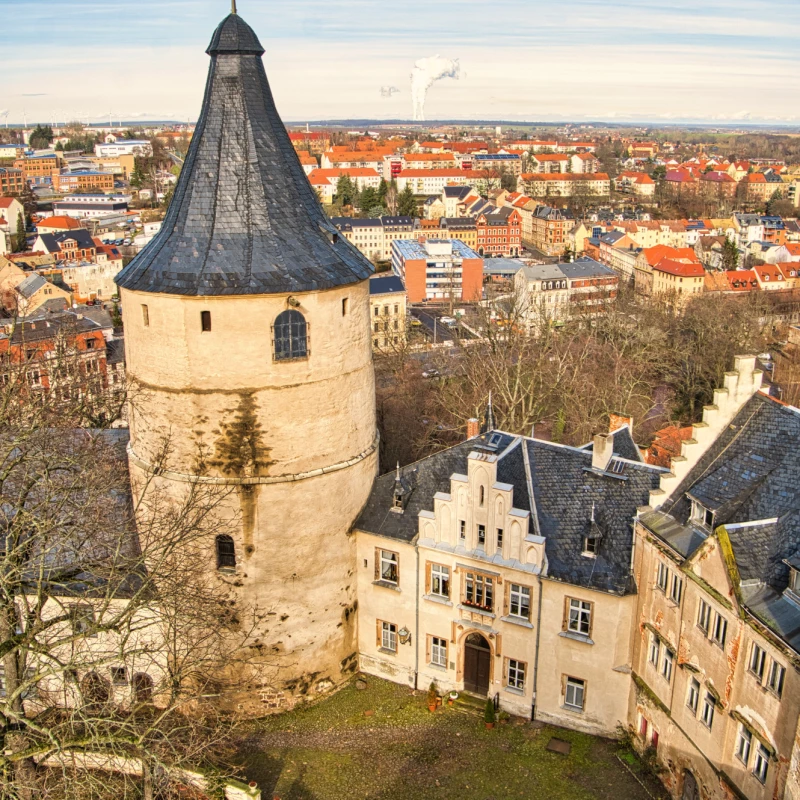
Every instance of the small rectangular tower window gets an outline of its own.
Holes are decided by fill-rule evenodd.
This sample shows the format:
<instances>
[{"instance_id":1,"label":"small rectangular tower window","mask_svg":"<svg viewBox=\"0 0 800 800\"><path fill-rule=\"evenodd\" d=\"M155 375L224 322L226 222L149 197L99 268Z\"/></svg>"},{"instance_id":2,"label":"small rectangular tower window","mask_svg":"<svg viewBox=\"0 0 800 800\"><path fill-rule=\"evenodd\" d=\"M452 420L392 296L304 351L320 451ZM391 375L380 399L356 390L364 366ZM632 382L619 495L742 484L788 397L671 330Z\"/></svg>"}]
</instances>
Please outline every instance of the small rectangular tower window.
<instances>
[{"instance_id":1,"label":"small rectangular tower window","mask_svg":"<svg viewBox=\"0 0 800 800\"><path fill-rule=\"evenodd\" d=\"M346 316L348 312L348 298L343 298L342 301L342 316Z\"/></svg>"},{"instance_id":2,"label":"small rectangular tower window","mask_svg":"<svg viewBox=\"0 0 800 800\"><path fill-rule=\"evenodd\" d=\"M210 311L205 310L201 312L201 328L203 332L211 332L211 315Z\"/></svg>"},{"instance_id":3,"label":"small rectangular tower window","mask_svg":"<svg viewBox=\"0 0 800 800\"><path fill-rule=\"evenodd\" d=\"M150 322L149 317L149 312L148 305L142 304L141 308L142 310L143 323L144 327L149 327Z\"/></svg>"}]
</instances>

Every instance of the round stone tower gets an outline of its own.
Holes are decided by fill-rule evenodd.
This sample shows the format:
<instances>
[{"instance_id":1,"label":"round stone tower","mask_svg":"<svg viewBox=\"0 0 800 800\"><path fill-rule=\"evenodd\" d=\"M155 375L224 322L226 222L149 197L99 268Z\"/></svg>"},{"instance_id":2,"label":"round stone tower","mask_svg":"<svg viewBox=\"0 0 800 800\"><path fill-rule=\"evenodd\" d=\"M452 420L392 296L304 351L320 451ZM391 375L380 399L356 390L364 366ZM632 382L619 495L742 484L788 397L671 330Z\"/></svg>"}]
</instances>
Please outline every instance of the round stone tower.
<instances>
[{"instance_id":1,"label":"round stone tower","mask_svg":"<svg viewBox=\"0 0 800 800\"><path fill-rule=\"evenodd\" d=\"M262 688L249 695L273 708L292 704L294 697L330 688L355 668L355 548L347 532L368 497L377 468L377 441L368 298L370 265L329 223L305 175L274 104L261 58L264 51L252 29L234 12L220 23L207 50L211 62L202 110L172 202L159 235L118 275L124 322L128 377L136 386L136 400L131 404L129 455L134 492L151 475L179 495L194 478L230 488L227 512L236 520L234 533L208 542L208 567L212 580L226 582L241 602L261 614L259 663L243 677L242 689ZM155 470L157 454L168 437L171 451L166 471Z\"/></svg>"}]
</instances>

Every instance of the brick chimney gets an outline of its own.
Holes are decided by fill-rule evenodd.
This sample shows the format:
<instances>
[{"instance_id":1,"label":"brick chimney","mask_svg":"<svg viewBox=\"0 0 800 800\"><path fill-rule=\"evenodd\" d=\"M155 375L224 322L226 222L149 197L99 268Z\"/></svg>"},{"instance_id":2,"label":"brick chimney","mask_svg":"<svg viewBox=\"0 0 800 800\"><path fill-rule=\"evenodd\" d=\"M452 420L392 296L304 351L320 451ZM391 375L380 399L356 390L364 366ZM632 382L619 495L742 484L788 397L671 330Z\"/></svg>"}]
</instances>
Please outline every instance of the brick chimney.
<instances>
[{"instance_id":1,"label":"brick chimney","mask_svg":"<svg viewBox=\"0 0 800 800\"><path fill-rule=\"evenodd\" d=\"M596 434L593 439L592 462L592 468L596 470L605 471L610 463L613 453L614 437L610 432L606 434Z\"/></svg>"},{"instance_id":2,"label":"brick chimney","mask_svg":"<svg viewBox=\"0 0 800 800\"><path fill-rule=\"evenodd\" d=\"M633 417L613 412L609 414L609 433L612 433L627 425L632 433L633 425Z\"/></svg>"},{"instance_id":3,"label":"brick chimney","mask_svg":"<svg viewBox=\"0 0 800 800\"><path fill-rule=\"evenodd\" d=\"M469 440L478 437L480 430L480 424L478 419L472 418L467 420L467 434L466 439Z\"/></svg>"}]
</instances>

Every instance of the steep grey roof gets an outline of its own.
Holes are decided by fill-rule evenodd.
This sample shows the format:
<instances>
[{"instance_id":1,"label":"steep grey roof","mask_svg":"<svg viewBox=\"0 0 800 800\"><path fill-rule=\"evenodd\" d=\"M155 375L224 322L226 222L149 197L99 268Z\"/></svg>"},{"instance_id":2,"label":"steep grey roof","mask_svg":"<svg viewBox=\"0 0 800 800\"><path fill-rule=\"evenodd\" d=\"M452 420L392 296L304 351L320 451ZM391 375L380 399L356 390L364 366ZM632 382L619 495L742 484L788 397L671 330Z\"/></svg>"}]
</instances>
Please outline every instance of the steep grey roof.
<instances>
[{"instance_id":1,"label":"steep grey roof","mask_svg":"<svg viewBox=\"0 0 800 800\"><path fill-rule=\"evenodd\" d=\"M228 15L216 30L208 49L211 61L202 110L171 204L161 230L145 249L116 277L119 286L133 290L197 296L260 294L321 290L364 280L373 272L370 263L329 223L305 174L276 109L260 56L264 52L253 30L237 15Z\"/></svg>"},{"instance_id":2,"label":"steep grey roof","mask_svg":"<svg viewBox=\"0 0 800 800\"><path fill-rule=\"evenodd\" d=\"M545 537L549 578L622 595L632 589L630 567L633 521L637 508L646 504L651 490L658 486L661 470L641 463L625 464L618 474L597 473L591 469L591 454L585 450L507 434L496 434L499 438L494 452L498 455L497 480L513 486L513 506L526 511L536 508L541 535ZM421 510L432 510L436 492L450 493L450 478L454 473L468 474L468 454L483 447L491 436L487 433L476 439L466 441L405 468L402 474L412 487L403 515L391 511L394 472L377 478L369 499L354 528L409 542L413 541L418 531L418 515ZM596 559L582 556L584 535L598 529L603 533ZM522 448L527 448L535 503L531 504ZM517 437L518 445L509 448Z\"/></svg>"},{"instance_id":3,"label":"steep grey roof","mask_svg":"<svg viewBox=\"0 0 800 800\"><path fill-rule=\"evenodd\" d=\"M23 298L28 299L37 291L47 284L47 282L43 277L38 274L32 274L27 277L17 286L17 290Z\"/></svg>"},{"instance_id":4,"label":"steep grey roof","mask_svg":"<svg viewBox=\"0 0 800 800\"><path fill-rule=\"evenodd\" d=\"M789 584L790 573L789 564L800 564L800 494L798 487L800 471L800 413L759 393L749 400L672 494L661 510L643 515L642 524L688 559L708 537L708 532L700 529L691 519L691 500L715 512L714 527L724 525L741 583L738 588L744 606L793 648L800 653L800 613L795 603L783 594Z\"/></svg>"}]
</instances>

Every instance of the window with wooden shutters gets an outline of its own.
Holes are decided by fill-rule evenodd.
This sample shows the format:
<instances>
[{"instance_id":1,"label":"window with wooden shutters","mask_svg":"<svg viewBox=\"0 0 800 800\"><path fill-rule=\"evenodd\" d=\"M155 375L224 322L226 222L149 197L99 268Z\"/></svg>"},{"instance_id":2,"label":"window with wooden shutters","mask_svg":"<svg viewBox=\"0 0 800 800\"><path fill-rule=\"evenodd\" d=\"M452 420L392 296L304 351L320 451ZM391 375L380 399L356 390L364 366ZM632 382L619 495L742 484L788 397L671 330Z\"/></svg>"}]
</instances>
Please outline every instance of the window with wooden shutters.
<instances>
[{"instance_id":1,"label":"window with wooden shutters","mask_svg":"<svg viewBox=\"0 0 800 800\"><path fill-rule=\"evenodd\" d=\"M493 611L494 585L494 579L490 576L475 572L464 572L464 586L462 602L466 605L489 611Z\"/></svg>"},{"instance_id":2,"label":"window with wooden shutters","mask_svg":"<svg viewBox=\"0 0 800 800\"><path fill-rule=\"evenodd\" d=\"M508 615L520 619L529 620L530 616L530 588L528 587L511 583L509 587Z\"/></svg>"},{"instance_id":3,"label":"window with wooden shutters","mask_svg":"<svg viewBox=\"0 0 800 800\"><path fill-rule=\"evenodd\" d=\"M429 564L430 574L428 594L449 600L450 594L450 570L448 566L437 564Z\"/></svg>"},{"instance_id":4,"label":"window with wooden shutters","mask_svg":"<svg viewBox=\"0 0 800 800\"><path fill-rule=\"evenodd\" d=\"M591 632L592 603L573 598L566 598L567 608L567 622L566 631L588 637Z\"/></svg>"}]
</instances>

